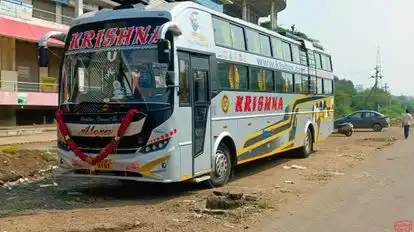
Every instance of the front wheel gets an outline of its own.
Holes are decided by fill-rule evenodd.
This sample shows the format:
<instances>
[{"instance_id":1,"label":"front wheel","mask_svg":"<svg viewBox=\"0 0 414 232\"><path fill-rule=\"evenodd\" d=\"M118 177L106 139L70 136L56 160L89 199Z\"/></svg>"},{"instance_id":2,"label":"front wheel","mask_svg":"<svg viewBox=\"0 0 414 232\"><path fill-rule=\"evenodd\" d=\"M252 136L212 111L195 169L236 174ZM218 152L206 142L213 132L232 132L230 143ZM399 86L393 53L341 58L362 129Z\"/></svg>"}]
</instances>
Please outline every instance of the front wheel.
<instances>
[{"instance_id":1,"label":"front wheel","mask_svg":"<svg viewBox=\"0 0 414 232\"><path fill-rule=\"evenodd\" d=\"M373 130L376 132L380 132L382 130L382 126L379 124L374 124L373 126Z\"/></svg>"},{"instance_id":2,"label":"front wheel","mask_svg":"<svg viewBox=\"0 0 414 232\"><path fill-rule=\"evenodd\" d=\"M213 159L214 165L214 167L210 175L209 183L211 187L215 188L216 187L220 187L225 185L230 179L232 171L232 166L229 148L224 144L220 144L215 154Z\"/></svg>"},{"instance_id":3,"label":"front wheel","mask_svg":"<svg viewBox=\"0 0 414 232\"><path fill-rule=\"evenodd\" d=\"M310 155L313 151L313 139L312 134L310 130L311 129L307 129L307 131L305 135L304 141L304 145L300 150L299 158L306 158L310 156Z\"/></svg>"}]
</instances>

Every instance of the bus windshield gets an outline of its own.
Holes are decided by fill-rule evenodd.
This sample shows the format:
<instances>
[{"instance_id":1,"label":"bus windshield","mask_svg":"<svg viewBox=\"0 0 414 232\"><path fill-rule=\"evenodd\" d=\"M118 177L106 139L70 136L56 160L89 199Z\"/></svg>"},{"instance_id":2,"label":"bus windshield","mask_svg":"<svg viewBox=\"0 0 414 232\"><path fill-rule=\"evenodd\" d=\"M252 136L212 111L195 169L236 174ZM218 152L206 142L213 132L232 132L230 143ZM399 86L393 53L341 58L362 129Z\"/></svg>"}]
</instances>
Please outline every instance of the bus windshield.
<instances>
[{"instance_id":1,"label":"bus windshield","mask_svg":"<svg viewBox=\"0 0 414 232\"><path fill-rule=\"evenodd\" d=\"M60 104L102 103L145 104L152 104L172 105L172 89L166 86L173 84L173 80L167 78L168 67L172 64L164 64L158 63L157 40L160 25L166 21L164 19L144 18L135 18L116 21L93 23L77 26L71 29L67 42L62 66L60 96Z\"/></svg>"},{"instance_id":2,"label":"bus windshield","mask_svg":"<svg viewBox=\"0 0 414 232\"><path fill-rule=\"evenodd\" d=\"M67 54L65 58L62 76L63 78L61 91L63 91L64 97L64 103L72 103L77 104L85 102L94 103L122 102L139 103L158 103L165 104L170 102L169 95L168 81L166 76L168 67L168 64L161 64L156 62L157 58L157 49L150 49L106 50L87 53Z\"/></svg>"}]
</instances>

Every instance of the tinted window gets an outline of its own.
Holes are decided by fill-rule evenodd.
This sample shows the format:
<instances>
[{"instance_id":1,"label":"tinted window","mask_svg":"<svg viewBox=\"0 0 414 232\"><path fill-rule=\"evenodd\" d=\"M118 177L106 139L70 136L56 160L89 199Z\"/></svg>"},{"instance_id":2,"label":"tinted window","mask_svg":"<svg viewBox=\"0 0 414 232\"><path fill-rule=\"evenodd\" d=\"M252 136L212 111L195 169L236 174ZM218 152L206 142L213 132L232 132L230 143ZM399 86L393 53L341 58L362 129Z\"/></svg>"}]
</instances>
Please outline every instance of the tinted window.
<instances>
[{"instance_id":1,"label":"tinted window","mask_svg":"<svg viewBox=\"0 0 414 232\"><path fill-rule=\"evenodd\" d=\"M330 59L331 58L325 55L322 55L322 67L323 69L328 71L332 71L331 63Z\"/></svg>"},{"instance_id":2,"label":"tinted window","mask_svg":"<svg viewBox=\"0 0 414 232\"><path fill-rule=\"evenodd\" d=\"M265 78L266 86L265 87L267 91L274 91L274 84L273 71L267 70L262 70L265 72L264 76L265 74Z\"/></svg>"},{"instance_id":3,"label":"tinted window","mask_svg":"<svg viewBox=\"0 0 414 232\"><path fill-rule=\"evenodd\" d=\"M279 71L277 71L275 72L276 78L276 84L275 82L276 88L276 92L284 93L289 92L293 92L293 74L287 73L283 73Z\"/></svg>"},{"instance_id":4,"label":"tinted window","mask_svg":"<svg viewBox=\"0 0 414 232\"><path fill-rule=\"evenodd\" d=\"M213 23L214 35L216 43L216 44L231 47L232 45L230 29L230 24L226 22L216 18L213 18Z\"/></svg>"},{"instance_id":5,"label":"tinted window","mask_svg":"<svg viewBox=\"0 0 414 232\"><path fill-rule=\"evenodd\" d=\"M315 59L314 52L312 51L308 51L308 60L309 66L310 66L315 68L316 67L315 64Z\"/></svg>"},{"instance_id":6,"label":"tinted window","mask_svg":"<svg viewBox=\"0 0 414 232\"><path fill-rule=\"evenodd\" d=\"M281 59L283 59L283 54L282 41L278 39L274 38L272 38L271 41L272 43L273 57Z\"/></svg>"},{"instance_id":7,"label":"tinted window","mask_svg":"<svg viewBox=\"0 0 414 232\"><path fill-rule=\"evenodd\" d=\"M179 79L180 99L180 104L184 105L188 105L189 103L189 87L188 83L189 65L189 61L180 59L179 64Z\"/></svg>"},{"instance_id":8,"label":"tinted window","mask_svg":"<svg viewBox=\"0 0 414 232\"><path fill-rule=\"evenodd\" d=\"M321 69L322 69L322 59L320 54L319 53L315 53L315 56L316 68Z\"/></svg>"},{"instance_id":9,"label":"tinted window","mask_svg":"<svg viewBox=\"0 0 414 232\"><path fill-rule=\"evenodd\" d=\"M371 117L380 117L380 115L376 113L372 112L366 112L365 115L365 117L368 117L366 118Z\"/></svg>"},{"instance_id":10,"label":"tinted window","mask_svg":"<svg viewBox=\"0 0 414 232\"><path fill-rule=\"evenodd\" d=\"M194 101L197 102L204 102L208 100L208 91L207 82L208 75L207 71L201 70L195 70L193 74L194 86Z\"/></svg>"},{"instance_id":11,"label":"tinted window","mask_svg":"<svg viewBox=\"0 0 414 232\"><path fill-rule=\"evenodd\" d=\"M273 72L268 70L257 68L250 68L250 88L251 90L262 91L272 91L274 86L273 79Z\"/></svg>"},{"instance_id":12,"label":"tinted window","mask_svg":"<svg viewBox=\"0 0 414 232\"><path fill-rule=\"evenodd\" d=\"M246 89L248 88L247 75L247 67L241 65L231 64L224 62L219 62L218 65L218 76L219 88L223 89Z\"/></svg>"},{"instance_id":13,"label":"tinted window","mask_svg":"<svg viewBox=\"0 0 414 232\"><path fill-rule=\"evenodd\" d=\"M260 40L259 35L257 32L247 29L245 31L246 33L247 47L249 51L257 53L260 53L261 49L260 44Z\"/></svg>"},{"instance_id":14,"label":"tinted window","mask_svg":"<svg viewBox=\"0 0 414 232\"><path fill-rule=\"evenodd\" d=\"M296 93L301 93L305 90L304 89L302 81L302 75L298 74L295 74L294 77L295 88L294 89Z\"/></svg>"},{"instance_id":15,"label":"tinted window","mask_svg":"<svg viewBox=\"0 0 414 232\"><path fill-rule=\"evenodd\" d=\"M317 78L317 93L319 94L323 94L323 85L322 80L321 78Z\"/></svg>"},{"instance_id":16,"label":"tinted window","mask_svg":"<svg viewBox=\"0 0 414 232\"><path fill-rule=\"evenodd\" d=\"M234 25L230 25L231 31L232 43L232 47L238 49L243 50L247 49L245 48L245 44L243 28Z\"/></svg>"},{"instance_id":17,"label":"tinted window","mask_svg":"<svg viewBox=\"0 0 414 232\"><path fill-rule=\"evenodd\" d=\"M332 94L333 92L332 80L324 79L323 82L324 90L324 94Z\"/></svg>"},{"instance_id":18,"label":"tinted window","mask_svg":"<svg viewBox=\"0 0 414 232\"><path fill-rule=\"evenodd\" d=\"M306 51L302 50L300 50L300 64L304 65L308 65Z\"/></svg>"},{"instance_id":19,"label":"tinted window","mask_svg":"<svg viewBox=\"0 0 414 232\"><path fill-rule=\"evenodd\" d=\"M271 50L270 39L269 37L264 35L260 35L261 52L261 54L268 56L271 56Z\"/></svg>"},{"instance_id":20,"label":"tinted window","mask_svg":"<svg viewBox=\"0 0 414 232\"><path fill-rule=\"evenodd\" d=\"M290 44L285 42L282 42L283 58L283 59L288 61L292 61L292 56L290 46Z\"/></svg>"},{"instance_id":21,"label":"tinted window","mask_svg":"<svg viewBox=\"0 0 414 232\"><path fill-rule=\"evenodd\" d=\"M316 93L317 91L317 80L316 76L311 76L310 81L310 90L312 93Z\"/></svg>"},{"instance_id":22,"label":"tinted window","mask_svg":"<svg viewBox=\"0 0 414 232\"><path fill-rule=\"evenodd\" d=\"M358 112L359 113L355 113L351 115L350 114L350 118L355 119L361 119L362 117L362 113Z\"/></svg>"},{"instance_id":23,"label":"tinted window","mask_svg":"<svg viewBox=\"0 0 414 232\"><path fill-rule=\"evenodd\" d=\"M298 63L300 63L300 55L299 46L292 44L291 49L292 47L292 52L293 62Z\"/></svg>"}]
</instances>

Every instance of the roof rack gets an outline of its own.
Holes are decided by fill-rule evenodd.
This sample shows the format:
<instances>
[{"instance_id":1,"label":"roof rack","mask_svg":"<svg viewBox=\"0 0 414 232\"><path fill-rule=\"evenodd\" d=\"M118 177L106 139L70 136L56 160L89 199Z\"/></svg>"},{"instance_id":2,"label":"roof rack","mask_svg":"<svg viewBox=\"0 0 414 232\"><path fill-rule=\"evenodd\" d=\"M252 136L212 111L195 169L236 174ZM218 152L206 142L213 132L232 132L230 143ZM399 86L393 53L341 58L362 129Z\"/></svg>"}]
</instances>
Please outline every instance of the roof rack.
<instances>
[{"instance_id":1,"label":"roof rack","mask_svg":"<svg viewBox=\"0 0 414 232\"><path fill-rule=\"evenodd\" d=\"M318 43L320 41L309 39L310 38L305 38L297 35L291 32L287 31L283 31L278 33L281 34L289 38L299 41L303 42L307 41L308 43L312 43L313 47L318 48L316 49L324 50L323 46Z\"/></svg>"}]
</instances>

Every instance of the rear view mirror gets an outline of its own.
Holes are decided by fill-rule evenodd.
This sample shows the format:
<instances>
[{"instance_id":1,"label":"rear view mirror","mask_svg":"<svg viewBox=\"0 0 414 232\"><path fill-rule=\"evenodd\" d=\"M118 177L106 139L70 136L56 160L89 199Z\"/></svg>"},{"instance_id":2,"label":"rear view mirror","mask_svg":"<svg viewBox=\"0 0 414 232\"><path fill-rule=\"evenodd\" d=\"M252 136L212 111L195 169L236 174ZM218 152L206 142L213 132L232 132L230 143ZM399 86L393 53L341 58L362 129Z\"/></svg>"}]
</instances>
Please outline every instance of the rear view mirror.
<instances>
[{"instance_id":1,"label":"rear view mirror","mask_svg":"<svg viewBox=\"0 0 414 232\"><path fill-rule=\"evenodd\" d=\"M38 49L38 61L39 67L48 67L48 48L43 46L40 46Z\"/></svg>"},{"instance_id":2,"label":"rear view mirror","mask_svg":"<svg viewBox=\"0 0 414 232\"><path fill-rule=\"evenodd\" d=\"M171 51L171 44L169 40L160 40L157 45L158 55L158 62L161 63L170 63Z\"/></svg>"}]
</instances>

